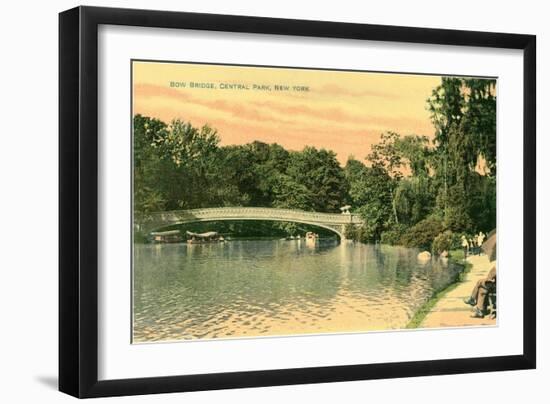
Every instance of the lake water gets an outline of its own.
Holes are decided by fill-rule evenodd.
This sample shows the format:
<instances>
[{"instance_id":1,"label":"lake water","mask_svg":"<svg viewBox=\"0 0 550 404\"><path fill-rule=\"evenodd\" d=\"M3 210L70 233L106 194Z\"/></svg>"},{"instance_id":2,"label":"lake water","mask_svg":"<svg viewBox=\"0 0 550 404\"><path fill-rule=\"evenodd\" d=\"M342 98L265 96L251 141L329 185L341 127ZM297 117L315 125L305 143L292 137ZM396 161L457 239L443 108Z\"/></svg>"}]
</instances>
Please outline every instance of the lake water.
<instances>
[{"instance_id":1,"label":"lake water","mask_svg":"<svg viewBox=\"0 0 550 404\"><path fill-rule=\"evenodd\" d=\"M461 268L457 265L434 259L423 264L416 259L418 251L399 247L366 245L357 243L339 243L333 240L322 240L312 247L303 240L242 240L223 243L196 245L178 244L134 245L134 320L133 339L134 343L190 339L225 338L368 331L404 328L414 313L434 292L453 282Z\"/></svg>"}]
</instances>

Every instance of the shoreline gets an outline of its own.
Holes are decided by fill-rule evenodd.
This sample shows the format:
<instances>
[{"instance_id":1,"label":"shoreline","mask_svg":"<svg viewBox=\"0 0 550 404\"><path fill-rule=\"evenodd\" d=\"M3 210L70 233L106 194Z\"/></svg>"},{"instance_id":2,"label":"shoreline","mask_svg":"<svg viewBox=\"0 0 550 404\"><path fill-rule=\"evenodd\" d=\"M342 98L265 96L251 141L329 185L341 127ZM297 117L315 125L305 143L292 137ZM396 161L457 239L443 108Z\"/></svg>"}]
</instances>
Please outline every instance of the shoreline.
<instances>
[{"instance_id":1,"label":"shoreline","mask_svg":"<svg viewBox=\"0 0 550 404\"><path fill-rule=\"evenodd\" d=\"M465 268L459 275L457 281L437 292L420 307L413 316L405 328L411 329L434 328L488 325L496 325L496 319L484 318L471 318L472 310L471 306L464 303L463 299L469 296L478 279L485 277L496 262L490 262L486 255L480 256L474 255L467 258Z\"/></svg>"},{"instance_id":2,"label":"shoreline","mask_svg":"<svg viewBox=\"0 0 550 404\"><path fill-rule=\"evenodd\" d=\"M473 265L467 261L461 260L454 263L463 267L463 268L457 275L457 279L453 282L442 289L436 292L425 302L421 305L407 324L405 328L408 329L413 329L420 328L420 326L426 317L436 304L447 294L453 290L463 281L465 276L469 273Z\"/></svg>"}]
</instances>

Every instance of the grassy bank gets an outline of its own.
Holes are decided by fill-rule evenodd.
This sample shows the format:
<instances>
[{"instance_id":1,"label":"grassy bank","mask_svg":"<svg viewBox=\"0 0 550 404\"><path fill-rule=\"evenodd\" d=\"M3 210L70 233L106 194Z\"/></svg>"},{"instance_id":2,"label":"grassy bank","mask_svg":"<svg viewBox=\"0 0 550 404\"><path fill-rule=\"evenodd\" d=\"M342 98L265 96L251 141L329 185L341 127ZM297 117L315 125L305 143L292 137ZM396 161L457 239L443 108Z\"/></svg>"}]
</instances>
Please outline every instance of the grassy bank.
<instances>
[{"instance_id":1,"label":"grassy bank","mask_svg":"<svg viewBox=\"0 0 550 404\"><path fill-rule=\"evenodd\" d=\"M472 268L473 265L463 259L464 255L462 250L452 250L450 253L450 259L455 264L461 265L463 268L457 275L455 282L438 291L435 291L431 297L417 310L406 326L407 329L411 329L418 328L427 315L442 297L457 287L459 283L463 281L465 276Z\"/></svg>"}]
</instances>

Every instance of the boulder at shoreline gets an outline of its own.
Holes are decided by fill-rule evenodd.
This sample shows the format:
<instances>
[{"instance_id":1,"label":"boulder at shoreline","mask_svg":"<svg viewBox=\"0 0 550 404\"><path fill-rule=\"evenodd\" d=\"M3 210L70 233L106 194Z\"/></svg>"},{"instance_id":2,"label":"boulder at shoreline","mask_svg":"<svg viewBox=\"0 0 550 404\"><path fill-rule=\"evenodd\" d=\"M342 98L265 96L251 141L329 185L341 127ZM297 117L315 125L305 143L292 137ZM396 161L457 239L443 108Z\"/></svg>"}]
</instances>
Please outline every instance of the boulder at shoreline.
<instances>
[{"instance_id":1,"label":"boulder at shoreline","mask_svg":"<svg viewBox=\"0 0 550 404\"><path fill-rule=\"evenodd\" d=\"M431 253L427 251L422 251L424 252L420 252L417 256L417 259L421 261L426 261L431 259Z\"/></svg>"}]
</instances>

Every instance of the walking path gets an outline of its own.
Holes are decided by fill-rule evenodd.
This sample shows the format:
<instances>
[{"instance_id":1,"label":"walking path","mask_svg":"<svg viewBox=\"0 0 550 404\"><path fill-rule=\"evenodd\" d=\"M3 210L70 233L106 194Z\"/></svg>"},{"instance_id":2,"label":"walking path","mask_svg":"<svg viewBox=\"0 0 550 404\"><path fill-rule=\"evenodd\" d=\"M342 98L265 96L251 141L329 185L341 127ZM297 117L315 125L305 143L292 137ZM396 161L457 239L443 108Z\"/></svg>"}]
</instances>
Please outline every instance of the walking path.
<instances>
[{"instance_id":1,"label":"walking path","mask_svg":"<svg viewBox=\"0 0 550 404\"><path fill-rule=\"evenodd\" d=\"M489 262L488 256L471 256L466 260L473 265L469 273L465 274L465 279L458 284L454 289L450 291L438 301L426 316L418 328L460 327L462 326L496 325L496 319L490 319L487 315L484 319L475 318L471 318L472 312L471 306L465 304L463 300L469 296L478 279L486 277L490 270L497 262Z\"/></svg>"}]
</instances>

